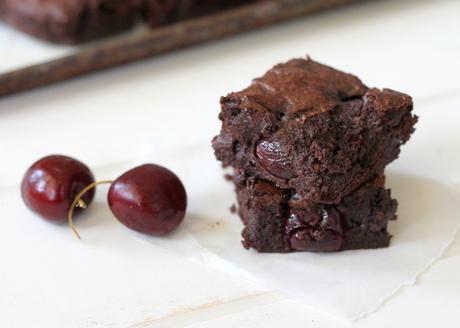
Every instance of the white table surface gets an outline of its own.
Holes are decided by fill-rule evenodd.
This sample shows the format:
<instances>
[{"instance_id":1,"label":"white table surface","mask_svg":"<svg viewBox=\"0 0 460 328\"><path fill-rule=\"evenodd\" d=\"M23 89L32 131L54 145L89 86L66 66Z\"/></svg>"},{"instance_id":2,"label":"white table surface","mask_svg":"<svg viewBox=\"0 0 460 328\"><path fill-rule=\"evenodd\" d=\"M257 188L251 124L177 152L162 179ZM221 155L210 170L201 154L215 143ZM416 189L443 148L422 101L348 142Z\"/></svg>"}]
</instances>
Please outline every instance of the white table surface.
<instances>
[{"instance_id":1,"label":"white table surface","mask_svg":"<svg viewBox=\"0 0 460 328\"><path fill-rule=\"evenodd\" d=\"M36 159L50 153L71 154L95 168L96 174L112 176L131 166L139 157L145 144L156 138L211 138L220 129L217 118L219 97L230 91L241 89L275 63L308 54L317 60L356 74L368 85L393 88L413 95L418 115L449 115L451 127L460 122L460 1L377 1L317 15L210 44L181 51L44 89L0 100L0 152L2 161L0 173L0 222L4 231L15 227L7 218L16 216L11 205L18 201L18 186L24 171ZM98 218L95 224L112 238L91 239L101 233L82 224L91 247L69 238L64 227L54 227L37 220L24 225L24 241L1 233L0 248L0 279L8 281L8 290L0 290L0 327L279 327L283 325L302 327L386 327L390 326L455 327L460 326L460 237L443 257L421 276L415 285L403 289L377 312L353 324L341 322L279 294L197 264L187 262L162 250L155 250L154 260L146 264L143 260L151 250L130 239L130 231ZM70 53L73 48L45 45L0 24L0 72ZM452 153L445 160L454 184L460 187L460 131L448 136L447 143L452 143ZM93 272L85 265L85 255L98 252L107 265L103 272ZM143 266L156 272L150 287L140 285L142 271L122 265L127 258L132 266ZM114 291L107 277L120 275L121 270L131 288L127 293ZM98 300L98 308L85 308L85 299L91 298L90 288L105 288L107 298ZM42 241L52 237L58 245L66 242L66 253L57 251ZM59 275L65 272L62 263L72 267L76 274L64 281ZM97 206L103 207L103 196L99 194Z\"/></svg>"}]
</instances>

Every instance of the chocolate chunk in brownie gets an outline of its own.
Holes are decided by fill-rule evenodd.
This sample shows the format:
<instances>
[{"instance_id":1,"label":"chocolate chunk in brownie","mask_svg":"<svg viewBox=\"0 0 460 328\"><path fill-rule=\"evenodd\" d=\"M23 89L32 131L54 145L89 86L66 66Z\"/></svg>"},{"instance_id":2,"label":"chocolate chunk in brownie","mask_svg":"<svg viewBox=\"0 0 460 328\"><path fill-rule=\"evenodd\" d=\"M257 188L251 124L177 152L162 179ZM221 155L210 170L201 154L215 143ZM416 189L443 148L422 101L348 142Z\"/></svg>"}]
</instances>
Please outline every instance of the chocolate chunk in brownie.
<instances>
[{"instance_id":1,"label":"chocolate chunk in brownie","mask_svg":"<svg viewBox=\"0 0 460 328\"><path fill-rule=\"evenodd\" d=\"M10 24L23 31L39 38L58 43L66 43L71 44L95 39L130 27L134 24L139 13L140 0L3 0L1 18Z\"/></svg>"},{"instance_id":2,"label":"chocolate chunk in brownie","mask_svg":"<svg viewBox=\"0 0 460 328\"><path fill-rule=\"evenodd\" d=\"M245 226L242 234L243 238L243 245L247 248L253 248L260 252L286 252L303 251L326 252L355 249L378 248L388 246L391 237L387 231L388 221L396 219L397 201L391 198L390 191L384 188L384 178L380 176L374 178L346 196L337 205L321 204L303 200L299 196L294 190L276 188L274 184L265 180L244 177L240 174L235 174L235 180L239 209L239 213Z\"/></svg>"},{"instance_id":3,"label":"chocolate chunk in brownie","mask_svg":"<svg viewBox=\"0 0 460 328\"><path fill-rule=\"evenodd\" d=\"M221 112L219 117L222 122L221 133L212 141L216 156L224 165L243 170L249 176L270 181L280 188L296 190L300 197L311 201L334 204L380 172L399 155L401 145L407 141L412 133L417 119L411 112L413 107L411 97L393 90L368 88L355 76L341 72L307 58L293 60L277 65L243 91L232 93L221 99Z\"/></svg>"}]
</instances>

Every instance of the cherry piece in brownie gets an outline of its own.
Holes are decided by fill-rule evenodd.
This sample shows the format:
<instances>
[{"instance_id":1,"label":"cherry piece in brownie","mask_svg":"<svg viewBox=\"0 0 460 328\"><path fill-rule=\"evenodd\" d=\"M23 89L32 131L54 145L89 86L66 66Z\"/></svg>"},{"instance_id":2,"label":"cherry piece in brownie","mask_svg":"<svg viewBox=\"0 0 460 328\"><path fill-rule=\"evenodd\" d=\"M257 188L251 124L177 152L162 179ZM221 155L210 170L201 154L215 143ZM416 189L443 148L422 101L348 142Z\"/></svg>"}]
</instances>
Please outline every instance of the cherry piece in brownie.
<instances>
[{"instance_id":1,"label":"cherry piece in brownie","mask_svg":"<svg viewBox=\"0 0 460 328\"><path fill-rule=\"evenodd\" d=\"M240 215L245 226L242 234L243 238L243 245L247 248L253 248L260 252L286 252L303 251L326 252L355 249L378 248L388 246L391 237L387 231L387 225L390 220L396 219L397 201L391 198L390 191L384 188L384 178L380 175L347 195L337 205L321 204L300 200L293 190L277 188L274 184L264 180L242 177L237 174L235 180Z\"/></svg>"},{"instance_id":2,"label":"cherry piece in brownie","mask_svg":"<svg viewBox=\"0 0 460 328\"><path fill-rule=\"evenodd\" d=\"M216 156L225 165L242 170L249 176L270 181L280 188L296 190L301 198L316 202L334 204L380 172L399 155L401 145L407 141L414 130L417 118L411 114L413 106L411 96L387 89L368 88L356 77L315 62L309 59L293 59L286 63L277 65L243 91L232 93L221 99L222 110L219 116L222 122L221 133L212 141Z\"/></svg>"}]
</instances>

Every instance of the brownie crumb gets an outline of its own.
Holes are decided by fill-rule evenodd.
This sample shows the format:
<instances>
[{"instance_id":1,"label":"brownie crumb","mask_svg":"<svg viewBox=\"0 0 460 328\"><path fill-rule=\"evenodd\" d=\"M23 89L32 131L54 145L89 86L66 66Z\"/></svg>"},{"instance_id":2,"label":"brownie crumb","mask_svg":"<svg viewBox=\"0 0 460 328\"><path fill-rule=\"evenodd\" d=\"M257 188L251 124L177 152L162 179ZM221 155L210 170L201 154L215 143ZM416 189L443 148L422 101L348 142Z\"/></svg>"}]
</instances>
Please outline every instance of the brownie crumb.
<instances>
[{"instance_id":1,"label":"brownie crumb","mask_svg":"<svg viewBox=\"0 0 460 328\"><path fill-rule=\"evenodd\" d=\"M230 174L228 173L224 175L224 179L228 181L233 181L233 174Z\"/></svg>"}]
</instances>

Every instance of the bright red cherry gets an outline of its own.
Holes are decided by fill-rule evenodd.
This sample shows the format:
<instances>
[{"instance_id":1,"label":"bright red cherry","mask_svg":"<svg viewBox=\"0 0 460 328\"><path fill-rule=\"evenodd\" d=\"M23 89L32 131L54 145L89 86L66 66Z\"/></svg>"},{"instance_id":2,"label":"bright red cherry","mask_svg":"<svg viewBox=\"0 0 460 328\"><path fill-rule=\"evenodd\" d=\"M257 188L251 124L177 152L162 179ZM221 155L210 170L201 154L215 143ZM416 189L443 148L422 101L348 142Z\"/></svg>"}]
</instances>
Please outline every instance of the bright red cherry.
<instances>
[{"instance_id":1,"label":"bright red cherry","mask_svg":"<svg viewBox=\"0 0 460 328\"><path fill-rule=\"evenodd\" d=\"M117 219L126 226L134 230L151 235L164 235L175 229L182 221L185 215L187 203L187 198L185 189L182 183L174 173L164 167L152 164L147 164L134 168L125 173L114 181L109 189L108 200L111 210Z\"/></svg>"},{"instance_id":2,"label":"bright red cherry","mask_svg":"<svg viewBox=\"0 0 460 328\"><path fill-rule=\"evenodd\" d=\"M29 209L48 220L57 222L66 220L72 203L77 195L81 191L87 186L94 183L94 176L86 165L79 161L70 157L59 155L53 155L41 159L32 165L27 171L23 179L21 187L22 198ZM93 188L81 198L85 205L89 205L93 201L95 191ZM77 207L76 212L82 209Z\"/></svg>"}]
</instances>

